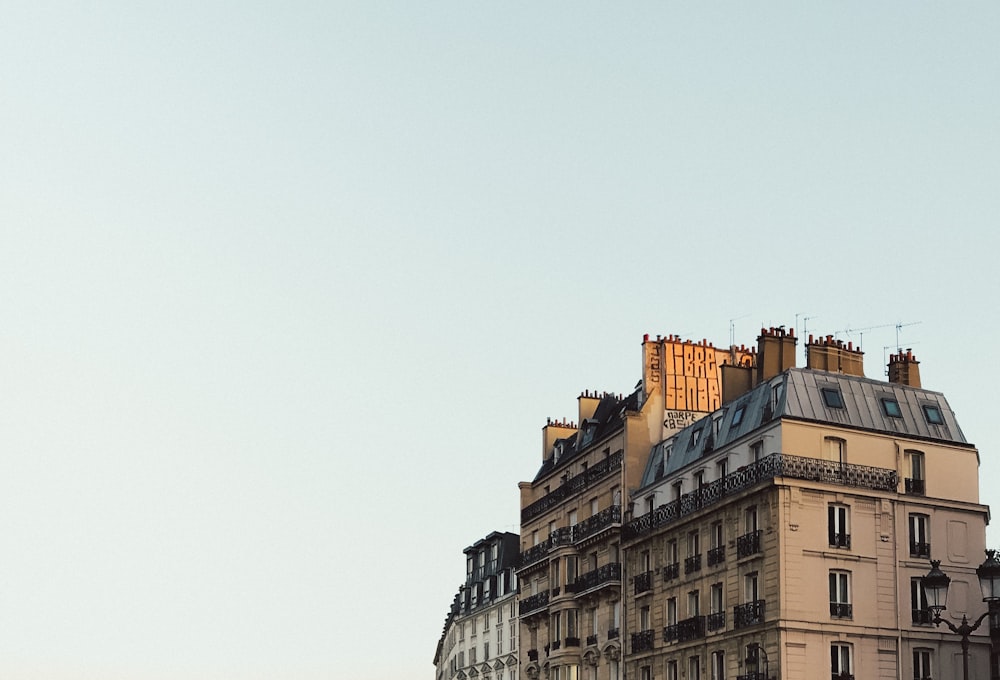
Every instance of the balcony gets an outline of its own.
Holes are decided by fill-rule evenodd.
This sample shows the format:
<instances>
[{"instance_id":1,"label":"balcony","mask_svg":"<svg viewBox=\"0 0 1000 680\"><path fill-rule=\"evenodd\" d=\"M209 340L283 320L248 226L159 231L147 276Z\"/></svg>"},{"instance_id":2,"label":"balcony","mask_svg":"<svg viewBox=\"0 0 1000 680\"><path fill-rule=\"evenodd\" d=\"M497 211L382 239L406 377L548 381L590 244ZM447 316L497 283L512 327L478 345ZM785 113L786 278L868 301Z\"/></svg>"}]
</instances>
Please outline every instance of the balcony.
<instances>
[{"instance_id":1,"label":"balcony","mask_svg":"<svg viewBox=\"0 0 1000 680\"><path fill-rule=\"evenodd\" d=\"M637 653L650 650L653 648L654 636L654 631L651 629L637 633L633 633L631 637L632 653Z\"/></svg>"},{"instance_id":2,"label":"balcony","mask_svg":"<svg viewBox=\"0 0 1000 680\"><path fill-rule=\"evenodd\" d=\"M664 627L663 632L663 638L664 642L676 642L679 638L679 632L678 623L670 624Z\"/></svg>"},{"instance_id":3,"label":"balcony","mask_svg":"<svg viewBox=\"0 0 1000 680\"><path fill-rule=\"evenodd\" d=\"M927 542L910 542L910 555L913 557L930 558L930 544Z\"/></svg>"},{"instance_id":4,"label":"balcony","mask_svg":"<svg viewBox=\"0 0 1000 680\"><path fill-rule=\"evenodd\" d=\"M853 608L851 603L840 603L830 602L830 614L832 618L836 618L849 619L853 618Z\"/></svg>"},{"instance_id":5,"label":"balcony","mask_svg":"<svg viewBox=\"0 0 1000 680\"><path fill-rule=\"evenodd\" d=\"M932 624L933 615L929 609L911 609L911 615L912 623L917 624Z\"/></svg>"},{"instance_id":6,"label":"balcony","mask_svg":"<svg viewBox=\"0 0 1000 680\"><path fill-rule=\"evenodd\" d=\"M551 650L554 651L559 650L561 647L561 640L557 639L551 642Z\"/></svg>"},{"instance_id":7,"label":"balcony","mask_svg":"<svg viewBox=\"0 0 1000 680\"><path fill-rule=\"evenodd\" d=\"M634 591L636 595L652 590L652 571L648 571L643 573L636 575L634 579Z\"/></svg>"},{"instance_id":8,"label":"balcony","mask_svg":"<svg viewBox=\"0 0 1000 680\"><path fill-rule=\"evenodd\" d=\"M609 640L615 639L619 639L619 628L609 628L607 635Z\"/></svg>"},{"instance_id":9,"label":"balcony","mask_svg":"<svg viewBox=\"0 0 1000 680\"><path fill-rule=\"evenodd\" d=\"M705 635L705 616L696 616L681 621L677 623L678 631L677 642L685 642L691 640L703 638Z\"/></svg>"},{"instance_id":10,"label":"balcony","mask_svg":"<svg viewBox=\"0 0 1000 680\"><path fill-rule=\"evenodd\" d=\"M529 649L527 653L529 661L536 662L538 661L539 653L537 649Z\"/></svg>"},{"instance_id":11,"label":"balcony","mask_svg":"<svg viewBox=\"0 0 1000 680\"><path fill-rule=\"evenodd\" d=\"M564 641L564 645L566 648L573 647L580 647L580 637L567 637Z\"/></svg>"},{"instance_id":12,"label":"balcony","mask_svg":"<svg viewBox=\"0 0 1000 680\"><path fill-rule=\"evenodd\" d=\"M663 567L663 580L668 581L676 579L679 577L679 565L678 561Z\"/></svg>"},{"instance_id":13,"label":"balcony","mask_svg":"<svg viewBox=\"0 0 1000 680\"><path fill-rule=\"evenodd\" d=\"M685 574L690 574L701 570L701 555L699 554L685 558L684 569Z\"/></svg>"},{"instance_id":14,"label":"balcony","mask_svg":"<svg viewBox=\"0 0 1000 680\"><path fill-rule=\"evenodd\" d=\"M558 487L538 500L532 503L521 510L522 524L544 513L557 505L565 499L584 490L609 475L621 469L623 453L619 451L577 475L568 478Z\"/></svg>"},{"instance_id":15,"label":"balcony","mask_svg":"<svg viewBox=\"0 0 1000 680\"><path fill-rule=\"evenodd\" d=\"M598 636L595 634L591 635L588 635L586 641L587 646L596 646L598 643Z\"/></svg>"},{"instance_id":16,"label":"balcony","mask_svg":"<svg viewBox=\"0 0 1000 680\"><path fill-rule=\"evenodd\" d=\"M609 507L575 525L573 538L575 542L579 542L589 537L597 535L604 530L613 527L620 525L622 516L620 506L609 506Z\"/></svg>"},{"instance_id":17,"label":"balcony","mask_svg":"<svg viewBox=\"0 0 1000 680\"><path fill-rule=\"evenodd\" d=\"M850 549L851 545L851 538L850 534L832 532L834 533L830 533L829 544L832 547Z\"/></svg>"},{"instance_id":18,"label":"balcony","mask_svg":"<svg viewBox=\"0 0 1000 680\"><path fill-rule=\"evenodd\" d=\"M548 539L522 552L519 557L519 568L524 568L538 562L546 557L551 546L551 540Z\"/></svg>"},{"instance_id":19,"label":"balcony","mask_svg":"<svg viewBox=\"0 0 1000 680\"><path fill-rule=\"evenodd\" d=\"M838 673L832 673L831 680L855 680L854 674L846 672L842 672Z\"/></svg>"},{"instance_id":20,"label":"balcony","mask_svg":"<svg viewBox=\"0 0 1000 680\"><path fill-rule=\"evenodd\" d=\"M737 675L737 680L769 680L771 679L766 677L764 671L752 671L741 675Z\"/></svg>"},{"instance_id":21,"label":"balcony","mask_svg":"<svg viewBox=\"0 0 1000 680\"><path fill-rule=\"evenodd\" d=\"M725 559L725 545L720 545L720 546L710 549L707 554L707 563L709 567L715 566L724 563Z\"/></svg>"},{"instance_id":22,"label":"balcony","mask_svg":"<svg viewBox=\"0 0 1000 680\"><path fill-rule=\"evenodd\" d=\"M552 531L549 540L551 543L551 548L555 548L560 546L573 545L573 527L561 527Z\"/></svg>"},{"instance_id":23,"label":"balcony","mask_svg":"<svg viewBox=\"0 0 1000 680\"><path fill-rule=\"evenodd\" d=\"M549 602L549 592L545 591L528 597L522 600L519 604L519 614L523 616L532 612L546 608Z\"/></svg>"},{"instance_id":24,"label":"balcony","mask_svg":"<svg viewBox=\"0 0 1000 680\"><path fill-rule=\"evenodd\" d=\"M742 558L751 556L760 552L761 536L761 531L759 529L737 537L737 557Z\"/></svg>"},{"instance_id":25,"label":"balcony","mask_svg":"<svg viewBox=\"0 0 1000 680\"><path fill-rule=\"evenodd\" d=\"M905 494L924 496L925 494L925 480L913 478L905 478Z\"/></svg>"},{"instance_id":26,"label":"balcony","mask_svg":"<svg viewBox=\"0 0 1000 680\"><path fill-rule=\"evenodd\" d=\"M624 539L630 540L649 534L689 514L717 503L727 497L741 492L778 477L807 480L843 486L893 492L898 489L898 476L894 470L865 466L837 463L832 461L775 453L710 483L627 523L624 527Z\"/></svg>"},{"instance_id":27,"label":"balcony","mask_svg":"<svg viewBox=\"0 0 1000 680\"><path fill-rule=\"evenodd\" d=\"M712 631L724 629L726 624L726 611L720 611L708 615L706 619L706 626L708 631Z\"/></svg>"},{"instance_id":28,"label":"balcony","mask_svg":"<svg viewBox=\"0 0 1000 680\"><path fill-rule=\"evenodd\" d=\"M734 627L738 629L758 624L763 622L765 606L765 600L756 600L745 604L734 606Z\"/></svg>"},{"instance_id":29,"label":"balcony","mask_svg":"<svg viewBox=\"0 0 1000 680\"><path fill-rule=\"evenodd\" d=\"M575 592L578 594L609 583L621 581L621 563L615 562L609 563L589 572L583 574L577 578L574 584Z\"/></svg>"}]
</instances>

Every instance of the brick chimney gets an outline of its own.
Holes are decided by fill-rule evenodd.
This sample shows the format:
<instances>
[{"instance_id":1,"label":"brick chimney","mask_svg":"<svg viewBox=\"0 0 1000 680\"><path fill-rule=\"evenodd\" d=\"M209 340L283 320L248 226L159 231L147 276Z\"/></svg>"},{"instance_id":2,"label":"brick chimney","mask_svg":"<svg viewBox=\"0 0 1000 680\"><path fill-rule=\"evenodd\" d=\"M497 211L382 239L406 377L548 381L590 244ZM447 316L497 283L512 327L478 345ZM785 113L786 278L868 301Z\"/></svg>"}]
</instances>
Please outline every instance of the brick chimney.
<instances>
[{"instance_id":1,"label":"brick chimney","mask_svg":"<svg viewBox=\"0 0 1000 680\"><path fill-rule=\"evenodd\" d=\"M919 363L916 358L912 353L911 349L907 349L904 355L901 349L898 354L891 354L889 359L888 370L888 376L889 382L919 388L921 384L919 370Z\"/></svg>"},{"instance_id":2,"label":"brick chimney","mask_svg":"<svg viewBox=\"0 0 1000 680\"><path fill-rule=\"evenodd\" d=\"M793 331L786 331L783 326L778 328L762 329L758 340L756 385L780 374L786 370L795 367L796 357L796 339Z\"/></svg>"},{"instance_id":3,"label":"brick chimney","mask_svg":"<svg viewBox=\"0 0 1000 680\"><path fill-rule=\"evenodd\" d=\"M562 439L569 437L577 432L577 425L571 422L567 422L564 417L561 422L548 418L546 424L543 428L543 442L542 459L545 460L552 451L556 441Z\"/></svg>"},{"instance_id":4,"label":"brick chimney","mask_svg":"<svg viewBox=\"0 0 1000 680\"><path fill-rule=\"evenodd\" d=\"M837 340L831 335L815 340L811 334L806 346L807 354L807 368L864 377L863 360L863 351L852 348L854 343Z\"/></svg>"}]
</instances>

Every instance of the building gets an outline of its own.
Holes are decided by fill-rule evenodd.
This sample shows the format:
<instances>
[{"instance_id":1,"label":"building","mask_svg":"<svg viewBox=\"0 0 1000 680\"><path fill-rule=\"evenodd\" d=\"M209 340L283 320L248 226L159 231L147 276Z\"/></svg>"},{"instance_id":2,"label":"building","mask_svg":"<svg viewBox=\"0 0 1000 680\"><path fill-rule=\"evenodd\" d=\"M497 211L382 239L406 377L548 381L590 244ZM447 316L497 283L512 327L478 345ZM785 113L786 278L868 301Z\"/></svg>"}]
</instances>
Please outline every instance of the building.
<instances>
[{"instance_id":1,"label":"building","mask_svg":"<svg viewBox=\"0 0 1000 680\"><path fill-rule=\"evenodd\" d=\"M532 482L521 482L521 550L519 562L520 665L527 680L621 680L623 660L622 632L624 609L622 594L622 500L630 488L639 485L652 447L672 433L722 406L722 366L753 364L754 351L743 348L717 349L707 342L695 343L674 336L651 338L645 336L642 346L642 378L634 392L626 396L588 391L578 397L577 421L549 420L542 431L542 463Z\"/></svg>"},{"instance_id":2,"label":"building","mask_svg":"<svg viewBox=\"0 0 1000 680\"><path fill-rule=\"evenodd\" d=\"M435 651L436 680L518 680L518 619L516 605L517 580L515 570L519 549L519 535L507 532L493 532L463 551L466 557L466 576L456 595L445 621L444 629Z\"/></svg>"},{"instance_id":3,"label":"building","mask_svg":"<svg viewBox=\"0 0 1000 680\"><path fill-rule=\"evenodd\" d=\"M964 436L944 395L920 387L919 364L909 351L891 356L887 382L864 377L861 351L827 337L807 343L807 367L795 368L795 338L780 329L765 329L749 361L722 366L721 404L706 416L653 444L641 475L621 482L630 486L622 538L624 601L622 645L627 677L641 680L855 678L895 680L962 677L960 637L933 625L921 582L933 557L953 579L946 616L974 618L985 610L974 569L983 559L988 508L979 502L977 450ZM987 631L972 636L972 677L989 678Z\"/></svg>"}]
</instances>

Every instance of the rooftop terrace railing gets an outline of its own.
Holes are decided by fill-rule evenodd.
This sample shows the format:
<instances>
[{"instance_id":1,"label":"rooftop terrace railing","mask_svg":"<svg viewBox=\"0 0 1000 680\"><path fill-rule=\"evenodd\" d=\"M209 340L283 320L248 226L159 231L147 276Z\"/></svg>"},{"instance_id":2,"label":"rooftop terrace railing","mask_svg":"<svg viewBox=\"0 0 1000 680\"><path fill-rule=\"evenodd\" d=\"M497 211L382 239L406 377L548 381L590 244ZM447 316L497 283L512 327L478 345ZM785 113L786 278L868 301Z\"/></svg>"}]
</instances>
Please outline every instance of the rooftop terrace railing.
<instances>
[{"instance_id":1,"label":"rooftop terrace railing","mask_svg":"<svg viewBox=\"0 0 1000 680\"><path fill-rule=\"evenodd\" d=\"M716 503L726 497L740 492L777 477L811 480L826 483L884 491L897 491L898 477L895 470L851 464L779 453L775 453L703 486L626 523L623 528L625 540L641 537L684 516Z\"/></svg>"}]
</instances>

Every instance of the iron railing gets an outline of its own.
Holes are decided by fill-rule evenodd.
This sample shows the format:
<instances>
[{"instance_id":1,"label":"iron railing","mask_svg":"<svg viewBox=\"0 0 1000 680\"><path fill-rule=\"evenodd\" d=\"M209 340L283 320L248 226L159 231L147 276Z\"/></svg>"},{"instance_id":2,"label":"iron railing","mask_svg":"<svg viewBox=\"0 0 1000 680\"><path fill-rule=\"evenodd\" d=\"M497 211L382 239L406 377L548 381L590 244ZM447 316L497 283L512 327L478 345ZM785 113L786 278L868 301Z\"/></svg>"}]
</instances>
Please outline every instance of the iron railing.
<instances>
[{"instance_id":1,"label":"iron railing","mask_svg":"<svg viewBox=\"0 0 1000 680\"><path fill-rule=\"evenodd\" d=\"M636 653L653 649L654 636L654 632L651 628L650 630L642 631L631 635L632 652Z\"/></svg>"},{"instance_id":2,"label":"iron railing","mask_svg":"<svg viewBox=\"0 0 1000 680\"><path fill-rule=\"evenodd\" d=\"M765 600L755 600L741 605L734 606L734 627L739 628L762 623L764 618Z\"/></svg>"},{"instance_id":3,"label":"iron railing","mask_svg":"<svg viewBox=\"0 0 1000 680\"><path fill-rule=\"evenodd\" d=\"M547 607L549 600L549 592L545 591L528 597L520 601L519 606L519 614L523 616L531 612Z\"/></svg>"},{"instance_id":4,"label":"iron railing","mask_svg":"<svg viewBox=\"0 0 1000 680\"><path fill-rule=\"evenodd\" d=\"M720 545L720 546L710 549L707 554L707 563L709 567L721 564L725 561L725 545Z\"/></svg>"},{"instance_id":5,"label":"iron railing","mask_svg":"<svg viewBox=\"0 0 1000 680\"><path fill-rule=\"evenodd\" d=\"M668 581L676 579L679 577L679 565L678 561L663 567L663 577L664 581Z\"/></svg>"},{"instance_id":6,"label":"iron railing","mask_svg":"<svg viewBox=\"0 0 1000 680\"><path fill-rule=\"evenodd\" d=\"M558 504L566 498L585 489L621 468L623 457L623 451L618 451L577 475L567 478L561 485L538 500L522 509L521 514L522 524L542 514Z\"/></svg>"},{"instance_id":7,"label":"iron railing","mask_svg":"<svg viewBox=\"0 0 1000 680\"><path fill-rule=\"evenodd\" d=\"M737 537L737 558L742 558L750 556L760 552L761 548L761 531L759 529Z\"/></svg>"},{"instance_id":8,"label":"iron railing","mask_svg":"<svg viewBox=\"0 0 1000 680\"><path fill-rule=\"evenodd\" d=\"M574 584L576 593L580 593L610 582L616 582L621 580L621 563L613 562L604 565L581 575L577 578Z\"/></svg>"},{"instance_id":9,"label":"iron railing","mask_svg":"<svg viewBox=\"0 0 1000 680\"><path fill-rule=\"evenodd\" d=\"M840 463L826 460L775 453L739 469L722 478L706 484L625 524L624 535L626 540L642 536L700 509L713 504L728 496L735 494L777 477L786 477L890 492L897 491L898 477L896 471L883 468Z\"/></svg>"},{"instance_id":10,"label":"iron railing","mask_svg":"<svg viewBox=\"0 0 1000 680\"><path fill-rule=\"evenodd\" d=\"M652 579L653 571L648 571L643 573L639 574L634 577L634 591L637 595L652 589Z\"/></svg>"}]
</instances>

